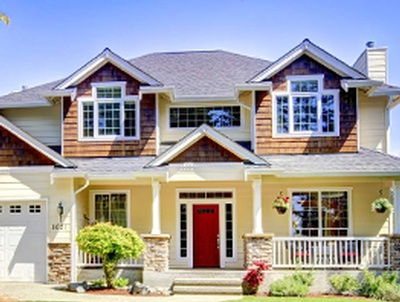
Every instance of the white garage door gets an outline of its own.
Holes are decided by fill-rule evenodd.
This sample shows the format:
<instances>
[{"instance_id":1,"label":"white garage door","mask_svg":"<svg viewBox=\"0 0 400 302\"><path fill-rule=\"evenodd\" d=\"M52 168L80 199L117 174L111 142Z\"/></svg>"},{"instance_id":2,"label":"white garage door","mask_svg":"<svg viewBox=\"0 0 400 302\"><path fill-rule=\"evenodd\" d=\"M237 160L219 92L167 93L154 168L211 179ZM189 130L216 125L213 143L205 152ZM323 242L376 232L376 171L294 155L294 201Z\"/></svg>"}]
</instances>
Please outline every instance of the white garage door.
<instances>
[{"instance_id":1,"label":"white garage door","mask_svg":"<svg viewBox=\"0 0 400 302\"><path fill-rule=\"evenodd\" d=\"M15 281L46 282L46 253L47 249L46 228L46 211L44 202L0 202L0 281Z\"/></svg>"}]
</instances>

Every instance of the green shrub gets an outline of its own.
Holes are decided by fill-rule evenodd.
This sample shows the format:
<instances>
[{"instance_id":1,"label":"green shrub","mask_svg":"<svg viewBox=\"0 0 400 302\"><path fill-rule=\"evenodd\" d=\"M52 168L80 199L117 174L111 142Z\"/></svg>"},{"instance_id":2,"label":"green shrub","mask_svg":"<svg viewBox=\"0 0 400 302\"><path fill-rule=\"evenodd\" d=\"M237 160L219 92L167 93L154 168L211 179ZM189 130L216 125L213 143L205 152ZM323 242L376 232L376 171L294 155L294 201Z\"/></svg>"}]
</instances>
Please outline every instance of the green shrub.
<instances>
[{"instance_id":1,"label":"green shrub","mask_svg":"<svg viewBox=\"0 0 400 302\"><path fill-rule=\"evenodd\" d=\"M357 278L348 274L336 274L338 275L334 275L330 276L329 280L332 286L335 290L337 292L342 295L356 295L358 291L359 287L359 282Z\"/></svg>"},{"instance_id":2,"label":"green shrub","mask_svg":"<svg viewBox=\"0 0 400 302\"><path fill-rule=\"evenodd\" d=\"M98 288L105 287L106 285L106 284L105 280L101 279L97 279L99 280L94 280L90 282L90 287L94 288Z\"/></svg>"},{"instance_id":3,"label":"green shrub","mask_svg":"<svg viewBox=\"0 0 400 302\"><path fill-rule=\"evenodd\" d=\"M286 276L282 279L277 280L271 283L270 290L270 294L273 296L294 296L301 297L306 296L309 292L309 288L312 283L314 278L312 272L305 273L301 272L297 272L291 276Z\"/></svg>"},{"instance_id":4,"label":"green shrub","mask_svg":"<svg viewBox=\"0 0 400 302\"><path fill-rule=\"evenodd\" d=\"M391 301L400 301L400 292L399 277L397 272L386 272L377 277L375 272L369 272L368 270L364 270L363 275L361 282L360 293L364 296L382 300Z\"/></svg>"},{"instance_id":5,"label":"green shrub","mask_svg":"<svg viewBox=\"0 0 400 302\"><path fill-rule=\"evenodd\" d=\"M138 258L143 251L145 246L144 243L134 230L115 225L108 223L97 223L97 224L86 227L80 230L76 238L76 241L80 250L89 254L100 256L102 260L104 276L107 287L111 288L115 287L115 281L116 267L119 260L130 258Z\"/></svg>"},{"instance_id":6,"label":"green shrub","mask_svg":"<svg viewBox=\"0 0 400 302\"><path fill-rule=\"evenodd\" d=\"M383 283L380 288L378 292L379 299L386 301L400 301L400 288L399 284L385 283Z\"/></svg>"},{"instance_id":7,"label":"green shrub","mask_svg":"<svg viewBox=\"0 0 400 302\"><path fill-rule=\"evenodd\" d=\"M115 280L115 286L118 287L127 287L129 283L129 280L130 279L121 277Z\"/></svg>"}]
</instances>

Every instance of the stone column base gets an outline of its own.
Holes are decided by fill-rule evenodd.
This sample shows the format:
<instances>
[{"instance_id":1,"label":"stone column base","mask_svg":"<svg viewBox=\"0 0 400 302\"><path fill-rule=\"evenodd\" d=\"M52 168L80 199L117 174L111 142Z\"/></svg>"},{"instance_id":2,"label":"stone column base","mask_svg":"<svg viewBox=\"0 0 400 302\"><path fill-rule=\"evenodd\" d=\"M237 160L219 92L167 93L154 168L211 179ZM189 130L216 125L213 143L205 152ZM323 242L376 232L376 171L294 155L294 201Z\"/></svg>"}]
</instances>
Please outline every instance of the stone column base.
<instances>
[{"instance_id":1,"label":"stone column base","mask_svg":"<svg viewBox=\"0 0 400 302\"><path fill-rule=\"evenodd\" d=\"M273 256L273 246L272 241L274 234L246 234L242 236L244 243L244 267L247 269L253 265L255 261L263 261L272 268Z\"/></svg>"},{"instance_id":2,"label":"stone column base","mask_svg":"<svg viewBox=\"0 0 400 302\"><path fill-rule=\"evenodd\" d=\"M48 283L67 283L71 281L71 243L48 243Z\"/></svg>"},{"instance_id":3,"label":"stone column base","mask_svg":"<svg viewBox=\"0 0 400 302\"><path fill-rule=\"evenodd\" d=\"M392 270L400 270L400 234L384 235L384 237L390 238L389 239L390 261Z\"/></svg>"},{"instance_id":4,"label":"stone column base","mask_svg":"<svg viewBox=\"0 0 400 302\"><path fill-rule=\"evenodd\" d=\"M161 234L157 235L149 234L143 234L141 236L146 245L144 253L144 271L166 272L169 268L169 254L170 240L171 236L167 234Z\"/></svg>"}]
</instances>

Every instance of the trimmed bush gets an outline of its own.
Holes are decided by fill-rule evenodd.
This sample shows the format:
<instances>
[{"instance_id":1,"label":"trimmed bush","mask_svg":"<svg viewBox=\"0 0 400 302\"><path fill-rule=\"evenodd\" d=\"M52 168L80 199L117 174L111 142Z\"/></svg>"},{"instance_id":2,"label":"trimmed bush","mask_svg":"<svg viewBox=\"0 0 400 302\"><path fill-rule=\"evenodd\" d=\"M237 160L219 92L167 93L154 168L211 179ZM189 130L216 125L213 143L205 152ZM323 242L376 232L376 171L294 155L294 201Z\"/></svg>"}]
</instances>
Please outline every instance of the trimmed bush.
<instances>
[{"instance_id":1,"label":"trimmed bush","mask_svg":"<svg viewBox=\"0 0 400 302\"><path fill-rule=\"evenodd\" d=\"M334 275L330 276L329 280L332 286L336 292L342 295L356 295L358 294L359 286L359 282L357 278L348 274L336 274L338 275Z\"/></svg>"},{"instance_id":2,"label":"trimmed bush","mask_svg":"<svg viewBox=\"0 0 400 302\"><path fill-rule=\"evenodd\" d=\"M286 276L282 279L277 280L271 283L270 290L270 294L273 296L288 296L301 297L306 296L309 292L309 288L312 284L314 279L312 272L305 273L301 272L297 272L291 276Z\"/></svg>"}]
</instances>

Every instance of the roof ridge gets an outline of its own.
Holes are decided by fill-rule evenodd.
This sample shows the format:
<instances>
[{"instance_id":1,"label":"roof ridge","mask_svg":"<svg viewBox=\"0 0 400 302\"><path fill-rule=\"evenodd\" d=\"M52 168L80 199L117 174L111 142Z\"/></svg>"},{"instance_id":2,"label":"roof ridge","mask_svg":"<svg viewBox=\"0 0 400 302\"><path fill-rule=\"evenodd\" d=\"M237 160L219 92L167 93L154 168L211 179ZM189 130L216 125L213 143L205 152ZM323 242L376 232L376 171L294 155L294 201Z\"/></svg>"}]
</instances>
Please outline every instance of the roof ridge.
<instances>
[{"instance_id":1,"label":"roof ridge","mask_svg":"<svg viewBox=\"0 0 400 302\"><path fill-rule=\"evenodd\" d=\"M272 61L266 59L253 56L251 56L222 49L215 49L213 50L193 50L175 51L157 52L153 52L129 59L127 60L130 61L130 62L147 56L160 55L180 55L191 54L212 53L223 53L231 55L239 56L249 58L249 59L260 60L266 62L271 63Z\"/></svg>"}]
</instances>

